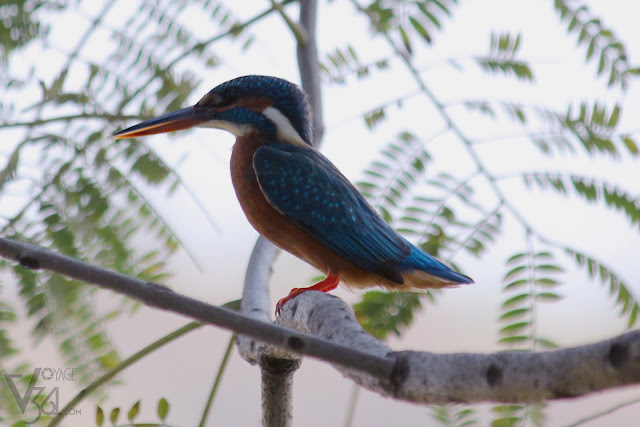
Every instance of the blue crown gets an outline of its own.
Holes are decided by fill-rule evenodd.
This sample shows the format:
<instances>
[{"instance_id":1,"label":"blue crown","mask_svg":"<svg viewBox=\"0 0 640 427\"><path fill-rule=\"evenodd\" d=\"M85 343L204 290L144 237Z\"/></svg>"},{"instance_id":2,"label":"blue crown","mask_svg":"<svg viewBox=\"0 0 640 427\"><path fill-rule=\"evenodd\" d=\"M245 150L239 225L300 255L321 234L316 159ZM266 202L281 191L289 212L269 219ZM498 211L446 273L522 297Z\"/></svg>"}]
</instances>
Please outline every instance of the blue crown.
<instances>
[{"instance_id":1,"label":"blue crown","mask_svg":"<svg viewBox=\"0 0 640 427\"><path fill-rule=\"evenodd\" d=\"M248 75L231 80L221 84L210 91L209 94L222 93L227 93L231 90L240 98L245 96L258 97L265 97L269 99L273 102L273 106L281 112L288 119L295 130L308 144L312 145L311 113L311 109L305 93L297 85L282 79L270 76L254 75Z\"/></svg>"}]
</instances>

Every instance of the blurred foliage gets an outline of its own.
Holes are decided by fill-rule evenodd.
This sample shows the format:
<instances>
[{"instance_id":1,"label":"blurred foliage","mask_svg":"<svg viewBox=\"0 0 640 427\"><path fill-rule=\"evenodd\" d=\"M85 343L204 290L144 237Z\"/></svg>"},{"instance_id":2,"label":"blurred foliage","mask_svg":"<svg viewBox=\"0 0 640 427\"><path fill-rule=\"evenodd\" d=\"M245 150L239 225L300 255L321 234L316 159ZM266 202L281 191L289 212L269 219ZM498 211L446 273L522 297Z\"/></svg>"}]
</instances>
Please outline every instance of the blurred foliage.
<instances>
[{"instance_id":1,"label":"blurred foliage","mask_svg":"<svg viewBox=\"0 0 640 427\"><path fill-rule=\"evenodd\" d=\"M171 193L185 186L177 172L143 140L112 140L111 133L126 123L183 107L205 72L223 63L215 44L222 39L242 50L250 47L254 39L249 27L273 10L269 8L243 23L219 0L143 1L115 27L105 19L119 0L104 0L97 9L81 9L87 2L8 0L0 4L0 84L4 93L0 105L0 128L19 130L15 145L3 147L0 163L0 207L16 206L0 213L0 235L33 243L149 281L164 281L169 275L165 261L182 246L180 238L148 199L149 189ZM319 54L325 84L344 84L351 78L364 79L400 65L415 81L416 91L368 108L361 116L368 129L376 132L409 98L419 98L428 103L444 123L443 130L431 136L423 136L421 125L408 126L386 145L365 170L359 188L385 220L426 251L452 263L459 254L485 258L503 233L507 217L522 228L522 236L509 236L522 245L506 260L498 323L498 343L516 351L553 348L556 344L539 329L538 307L572 297L563 293L565 264L574 263L589 277L605 286L629 327L637 325L639 308L634 291L613 267L585 251L552 239L532 225L500 186L502 179L484 164L476 146L485 141L467 135L464 122L450 112L451 106L434 94L416 63L417 51L434 46L459 7L457 0L349 0L357 12L367 21L375 40L388 44L376 57L363 59L363 47L348 42ZM30 365L13 361L21 350L12 339L12 329L23 313L32 323L34 343L51 335L66 363L77 368L85 384L121 361L102 324L136 305L126 300L111 312L97 310L94 303L99 291L72 280L0 261L0 267L16 279L22 307L14 307L0 294L0 371L29 374ZM547 157L570 156L590 161L636 159L640 152L634 133L619 130L623 104L593 100L572 102L560 111L544 105L524 105L514 99L463 99L458 105L501 126L504 117L524 131L525 140ZM624 94L631 80L640 74L627 55L623 41L580 0L553 0L558 19L593 68L594 78L603 78L611 94ZM638 198L622 184L558 169L517 173L526 188L575 199L617 212L635 232L640 222ZM403 334L427 301L435 301L439 293L391 293L372 290L353 307L364 329L381 339ZM496 30L490 35L487 52L467 59L448 58L445 65L455 72L469 73L469 63L490 78L536 84L535 65L522 55L523 34ZM456 137L461 155L475 164L475 172L460 177L454 168L438 170L428 145L446 133ZM494 425L544 424L544 405L501 405L493 407ZM70 48L49 45L52 21L72 11L84 19ZM474 409L459 404L432 408L432 416L443 425L469 426L478 423ZM0 381L0 423L19 423L23 416L4 384ZM133 424L141 405L139 400L126 412L116 407L107 414L98 406L96 425L115 424L125 416ZM61 59L55 75L43 78L35 71L43 51L56 50ZM208 36L199 35L179 17L189 7L207 22ZM103 56L95 56L88 47L99 32L109 35ZM164 423L170 406L163 398L157 404L157 417ZM16 76L10 66L16 58L29 60Z\"/></svg>"},{"instance_id":2,"label":"blurred foliage","mask_svg":"<svg viewBox=\"0 0 640 427\"><path fill-rule=\"evenodd\" d=\"M212 48L216 37L224 36L246 48L253 38L226 7L217 1L202 0L188 3L209 20L212 34L209 40L197 36L177 18L188 2L181 1L141 2L139 8L125 17L121 26L114 28L105 19L119 1L106 0L87 16L84 2L26 1L4 1L0 6L1 75L0 128L18 128L17 140L0 158L0 236L35 243L56 251L148 281L163 282L170 274L166 267L166 259L181 247L180 238L149 200L149 189L153 188L170 193L183 186L181 179L164 159L144 142L135 140L115 141L110 135L128 120L137 120L183 107L200 78L188 68L176 66L182 62L189 62L205 69L216 67L220 62ZM104 323L125 312L135 309L137 304L126 299L111 311L95 308L99 289L48 272L31 270L0 260L0 268L15 277L23 308L12 307L2 294L0 298L0 372L26 372L24 368L4 363L8 358L20 354L11 333L18 312L32 320L34 343L48 336L54 337L66 365L76 368L80 382L85 385L118 364L121 360L104 328ZM82 20L74 44L67 48L50 49L50 27L56 18L65 19L74 14ZM23 417L4 383L0 381L0 418L7 422L19 422ZM34 70L42 60L43 50L48 60L63 58L54 76L42 78ZM109 34L109 42L98 63L89 47L101 34ZM12 61L26 60L27 74L13 75ZM34 94L40 97L25 105ZM132 117L127 111L141 112Z\"/></svg>"},{"instance_id":3,"label":"blurred foliage","mask_svg":"<svg viewBox=\"0 0 640 427\"><path fill-rule=\"evenodd\" d=\"M491 425L494 427L515 427L519 425L523 425L523 421L529 421L533 426L540 427L546 425L544 411L545 404L532 404L527 406L515 404L505 404L503 405L497 405L492 408L492 411L495 416L495 418Z\"/></svg>"},{"instance_id":4,"label":"blurred foliage","mask_svg":"<svg viewBox=\"0 0 640 427\"><path fill-rule=\"evenodd\" d=\"M386 59L379 59L371 64L362 64L355 49L351 44L343 48L337 47L331 52L327 53L325 60L320 63L320 66L325 78L332 83L346 83L346 75L355 74L359 78L363 78L369 76L373 69L378 70L385 70L389 65ZM370 118L367 124L371 129L375 124L374 119Z\"/></svg>"},{"instance_id":5,"label":"blurred foliage","mask_svg":"<svg viewBox=\"0 0 640 427\"><path fill-rule=\"evenodd\" d=\"M165 422L169 412L170 405L166 398L160 398L157 403L156 408L156 415L160 422L137 422L135 421L139 414L142 404L141 400L136 401L128 410L125 415L123 410L119 407L115 407L109 411L107 415L101 406L96 406L95 423L96 427L106 427L110 425L115 426L123 425L156 427L169 426ZM126 420L123 424L120 420L126 416Z\"/></svg>"},{"instance_id":6,"label":"blurred foliage","mask_svg":"<svg viewBox=\"0 0 640 427\"><path fill-rule=\"evenodd\" d=\"M353 308L357 319L365 330L377 338L382 340L386 339L388 334L392 333L397 336L401 335L403 330L412 323L415 313L422 308L422 304L421 300L423 295L412 292L392 292L370 291L363 295L361 302L354 304ZM430 291L427 295L431 295Z\"/></svg>"},{"instance_id":7,"label":"blurred foliage","mask_svg":"<svg viewBox=\"0 0 640 427\"><path fill-rule=\"evenodd\" d=\"M477 152L476 143L482 142L466 135L463 122L457 121L445 102L435 96L413 62L415 39L432 43L433 28L441 29L440 20L425 19L424 7L452 16L454 2L396 2L376 1L367 6L351 1L369 19L373 29L382 35L413 76L421 93L435 108L447 125L446 131L455 135L476 165L476 172L466 177L457 177L452 168L445 171L433 171L425 145L442 134L420 139L410 130L405 131L417 145L392 141L368 167L359 188L384 219L425 250L450 262L462 250L474 256L484 256L503 230L505 216L513 217L522 228L524 251L513 254L507 261L503 292L504 299L499 314L498 343L511 350L536 350L554 348L558 345L539 330L538 312L540 305L563 300L561 289L566 282L561 254L569 254L588 275L608 286L610 294L630 327L637 325L639 308L633 292L611 268L562 242L555 241L530 223L500 186L501 179L485 166ZM593 101L570 104L565 111L554 110L544 105L523 105L516 100L468 99L460 102L468 111L483 115L499 124L504 117L524 129L525 136L544 156L567 155L597 160L600 156L615 160L638 157L638 145L633 135L619 130L618 124L622 111L621 105ZM609 90L626 90L629 79L639 74L639 69L630 65L623 43L581 2L556 0L554 5L569 34L578 32L578 47L586 48L585 63L597 60L596 77L608 73ZM627 218L631 227L636 228L640 219L638 199L622 186L593 177L576 175L564 171L552 172L521 173L525 187L555 192L566 198L575 195L585 202L619 212ZM421 310L420 293L400 297L371 290L354 307L364 329L382 339L407 328L415 317L408 310ZM523 84L535 83L534 66L521 56L523 35L493 32L490 38L488 55L473 57L473 61L485 73L516 78ZM328 55L322 67L329 83L343 83L351 76L364 79L374 71L383 72L395 59L388 55L363 64L356 47L349 45ZM544 425L544 405L500 405L494 407L494 426ZM434 407L432 416L443 425L470 425L477 422L473 409L448 406ZM404 100L417 95L411 94L373 108L363 116L366 124L372 130L388 118L390 108L402 107ZM460 72L467 72L464 59L450 58L446 64ZM424 152L418 175L408 153ZM475 196L482 181L488 183L493 195ZM428 298L432 301L439 293L429 291Z\"/></svg>"},{"instance_id":8,"label":"blurred foliage","mask_svg":"<svg viewBox=\"0 0 640 427\"><path fill-rule=\"evenodd\" d=\"M475 410L465 405L441 405L443 406L432 407L432 415L441 425L456 427L467 427L477 425L480 423L474 418Z\"/></svg>"},{"instance_id":9,"label":"blurred foliage","mask_svg":"<svg viewBox=\"0 0 640 427\"><path fill-rule=\"evenodd\" d=\"M496 206L486 206L478 200L473 187L468 183L476 177L475 173L464 180L460 180L446 172L440 172L433 178L426 179L423 184L424 190L414 196L403 208L398 231L418 242L421 248L431 254L438 255L446 251L454 253L464 248L475 256L481 256L488 245L494 242L501 230L502 216L500 212L501 202ZM457 211L464 211L464 215L472 217L465 219Z\"/></svg>"},{"instance_id":10,"label":"blurred foliage","mask_svg":"<svg viewBox=\"0 0 640 427\"><path fill-rule=\"evenodd\" d=\"M587 203L596 204L600 204L609 209L620 212L627 218L631 226L635 228L640 226L640 208L635 197L615 184L589 177L557 172L528 172L521 175L526 186L530 188L535 185L539 188L546 190L552 190L566 197L571 191Z\"/></svg>"},{"instance_id":11,"label":"blurred foliage","mask_svg":"<svg viewBox=\"0 0 640 427\"><path fill-rule=\"evenodd\" d=\"M583 47L586 45L585 62L597 61L597 75L608 74L608 86L619 85L621 89L626 89L629 77L640 75L640 68L631 66L623 42L616 37L612 29L605 26L600 18L592 13L584 2L577 0L554 0L554 6L562 19L567 25L568 33L578 33L578 44Z\"/></svg>"},{"instance_id":12,"label":"blurred foliage","mask_svg":"<svg viewBox=\"0 0 640 427\"><path fill-rule=\"evenodd\" d=\"M2 48L0 60L4 69L11 53L15 51L37 38L46 36L48 31L48 27L37 20L39 9L44 8L61 10L65 5L54 2L46 2L35 0L4 0L0 5L0 47Z\"/></svg>"},{"instance_id":13,"label":"blurred foliage","mask_svg":"<svg viewBox=\"0 0 640 427\"><path fill-rule=\"evenodd\" d=\"M408 191L417 183L426 170L425 165L429 162L430 157L423 144L417 137L409 132L402 132L395 141L390 143L381 152L381 159L373 161L364 171L367 181L360 181L357 185L362 194L369 199L371 203L388 223L393 223L392 213L397 208Z\"/></svg>"},{"instance_id":14,"label":"blurred foliage","mask_svg":"<svg viewBox=\"0 0 640 427\"><path fill-rule=\"evenodd\" d=\"M386 33L401 41L406 53L412 54L416 35L424 43L429 44L433 43L433 32L443 30L442 18L451 17L453 7L457 4L457 0L421 0L408 2L398 1L375 0L364 8L370 20L371 25L377 31Z\"/></svg>"},{"instance_id":15,"label":"blurred foliage","mask_svg":"<svg viewBox=\"0 0 640 427\"><path fill-rule=\"evenodd\" d=\"M558 346L550 339L542 337L536 329L536 312L540 303L558 301L563 297L554 290L562 284L557 276L565 270L556 262L552 252L535 252L529 247L527 251L512 255L506 262L508 270L503 278L504 286L503 291L505 299L500 309L499 323L503 325L499 331L500 338L499 343L507 346L512 350L516 349L534 351L540 349L554 349ZM531 247L531 239L527 240Z\"/></svg>"},{"instance_id":16,"label":"blurred foliage","mask_svg":"<svg viewBox=\"0 0 640 427\"><path fill-rule=\"evenodd\" d=\"M481 68L486 72L491 73L501 72L506 75L513 75L522 80L529 82L534 82L534 77L533 72L528 63L524 61L516 59L516 56L521 44L521 34L517 34L515 37L508 33L498 34L492 33L490 43L489 55L485 57L477 57L476 61Z\"/></svg>"},{"instance_id":17,"label":"blurred foliage","mask_svg":"<svg viewBox=\"0 0 640 427\"><path fill-rule=\"evenodd\" d=\"M608 286L608 290L610 295L614 301L614 305L620 307L619 317L626 316L629 329L637 323L640 309L637 298L633 294L632 290L627 286L620 276L602 262L594 258L572 248L566 247L565 250L568 255L572 256L577 265L586 270L589 277L595 280L599 280L604 286Z\"/></svg>"}]
</instances>

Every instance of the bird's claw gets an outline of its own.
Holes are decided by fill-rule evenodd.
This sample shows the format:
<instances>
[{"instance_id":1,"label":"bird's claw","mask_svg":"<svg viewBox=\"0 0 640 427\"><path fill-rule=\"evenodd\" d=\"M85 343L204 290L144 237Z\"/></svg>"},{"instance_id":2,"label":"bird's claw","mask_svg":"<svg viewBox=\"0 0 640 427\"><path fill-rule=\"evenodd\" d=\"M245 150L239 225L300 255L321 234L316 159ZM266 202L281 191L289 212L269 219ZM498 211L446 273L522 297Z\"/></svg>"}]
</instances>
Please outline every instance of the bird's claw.
<instances>
[{"instance_id":1,"label":"bird's claw","mask_svg":"<svg viewBox=\"0 0 640 427\"><path fill-rule=\"evenodd\" d=\"M287 302L292 299L299 294L299 290L298 288L294 288L287 296L279 300L277 304L276 303L276 308L275 313L276 317L279 317L282 309Z\"/></svg>"},{"instance_id":2,"label":"bird's claw","mask_svg":"<svg viewBox=\"0 0 640 427\"><path fill-rule=\"evenodd\" d=\"M281 299L277 304L276 307L275 312L275 316L278 317L279 317L283 306L284 306L284 304Z\"/></svg>"}]
</instances>

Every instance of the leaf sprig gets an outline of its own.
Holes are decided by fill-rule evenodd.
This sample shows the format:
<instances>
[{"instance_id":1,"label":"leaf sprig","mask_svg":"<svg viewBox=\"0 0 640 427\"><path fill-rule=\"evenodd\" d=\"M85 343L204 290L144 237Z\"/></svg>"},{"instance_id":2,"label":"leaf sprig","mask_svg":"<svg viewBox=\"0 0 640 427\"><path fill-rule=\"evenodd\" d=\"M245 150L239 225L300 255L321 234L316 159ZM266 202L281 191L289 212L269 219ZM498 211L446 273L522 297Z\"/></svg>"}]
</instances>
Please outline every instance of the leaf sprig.
<instances>
[{"instance_id":1,"label":"leaf sprig","mask_svg":"<svg viewBox=\"0 0 640 427\"><path fill-rule=\"evenodd\" d=\"M586 47L585 58L586 62L597 60L597 76L601 75L608 71L608 86L618 85L623 90L627 90L629 77L640 75L640 68L631 66L623 43L616 37L611 29L605 26L600 18L592 14L587 5L579 0L554 0L554 6L560 17L567 25L568 33L578 33L578 45Z\"/></svg>"}]
</instances>

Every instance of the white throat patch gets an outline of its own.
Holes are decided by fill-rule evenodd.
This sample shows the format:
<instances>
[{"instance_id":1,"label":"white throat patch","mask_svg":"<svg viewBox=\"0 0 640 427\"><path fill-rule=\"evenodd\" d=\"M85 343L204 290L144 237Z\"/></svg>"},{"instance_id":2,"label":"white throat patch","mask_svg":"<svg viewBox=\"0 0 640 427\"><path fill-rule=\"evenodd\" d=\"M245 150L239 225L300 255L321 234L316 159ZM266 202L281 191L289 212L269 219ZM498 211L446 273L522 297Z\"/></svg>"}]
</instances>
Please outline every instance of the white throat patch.
<instances>
[{"instance_id":1,"label":"white throat patch","mask_svg":"<svg viewBox=\"0 0 640 427\"><path fill-rule=\"evenodd\" d=\"M221 120L213 120L205 122L198 125L198 127L204 127L220 129L225 130L233 134L236 138L242 136L248 132L251 128L251 126L247 124L238 124Z\"/></svg>"},{"instance_id":2,"label":"white throat patch","mask_svg":"<svg viewBox=\"0 0 640 427\"><path fill-rule=\"evenodd\" d=\"M289 120L277 109L270 106L263 110L262 114L274 123L276 127L278 136L283 139L289 142L297 145L308 146L294 128Z\"/></svg>"}]
</instances>

